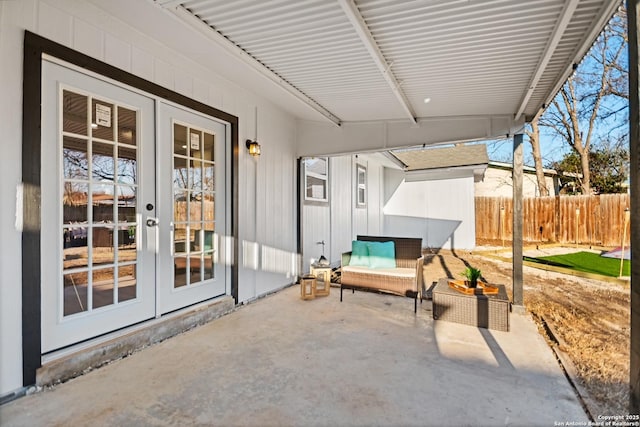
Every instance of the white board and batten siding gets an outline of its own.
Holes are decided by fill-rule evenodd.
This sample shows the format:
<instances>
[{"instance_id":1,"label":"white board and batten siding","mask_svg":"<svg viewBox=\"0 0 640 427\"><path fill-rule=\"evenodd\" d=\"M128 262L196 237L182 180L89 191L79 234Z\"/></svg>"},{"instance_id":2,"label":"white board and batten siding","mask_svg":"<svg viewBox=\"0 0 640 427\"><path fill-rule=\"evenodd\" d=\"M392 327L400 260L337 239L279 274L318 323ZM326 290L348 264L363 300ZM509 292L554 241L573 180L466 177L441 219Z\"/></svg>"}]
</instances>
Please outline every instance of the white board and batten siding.
<instances>
[{"instance_id":1,"label":"white board and batten siding","mask_svg":"<svg viewBox=\"0 0 640 427\"><path fill-rule=\"evenodd\" d=\"M15 200L20 195L22 147L22 129L21 125L23 42L25 29L167 88L238 117L240 149L239 172L239 266L239 300L244 301L290 284L297 273L296 143L296 119L266 99L259 97L221 77L216 70L233 62L232 58L204 56L197 62L180 53L180 45L207 52L208 39L197 32L172 25L172 18L159 8L144 7L145 19L136 26L110 14L114 7L126 6L134 17L142 2L100 2L65 0L0 1L0 94L0 134L3 138L3 154L0 158L0 165L3 175L0 185L3 201ZM21 248L20 203L5 203L0 211L0 353L0 397L22 387L21 270ZM255 138L255 106L259 108L258 139L262 146L262 155L257 159L251 158L244 147L244 140ZM167 32L168 27L175 27L175 31Z\"/></svg>"},{"instance_id":2,"label":"white board and batten siding","mask_svg":"<svg viewBox=\"0 0 640 427\"><path fill-rule=\"evenodd\" d=\"M458 178L426 181L406 182L402 180L401 172L385 169L385 185L384 228L385 234L402 237L423 237L423 247L452 249L472 249L475 245L475 228L474 183L473 176Z\"/></svg>"},{"instance_id":3,"label":"white board and batten siding","mask_svg":"<svg viewBox=\"0 0 640 427\"><path fill-rule=\"evenodd\" d=\"M325 240L325 247L324 256L330 261L332 266L340 265L342 253L351 250L351 242L358 235L381 235L383 222L381 201L383 174L384 167L374 159L362 154L329 157L329 202L325 204L311 203L303 202L302 222L303 226L303 271L308 271L312 259L317 260L322 254L322 245L318 243ZM357 165L365 166L367 173L366 188L367 194L365 207L358 207L356 201L356 182Z\"/></svg>"}]
</instances>

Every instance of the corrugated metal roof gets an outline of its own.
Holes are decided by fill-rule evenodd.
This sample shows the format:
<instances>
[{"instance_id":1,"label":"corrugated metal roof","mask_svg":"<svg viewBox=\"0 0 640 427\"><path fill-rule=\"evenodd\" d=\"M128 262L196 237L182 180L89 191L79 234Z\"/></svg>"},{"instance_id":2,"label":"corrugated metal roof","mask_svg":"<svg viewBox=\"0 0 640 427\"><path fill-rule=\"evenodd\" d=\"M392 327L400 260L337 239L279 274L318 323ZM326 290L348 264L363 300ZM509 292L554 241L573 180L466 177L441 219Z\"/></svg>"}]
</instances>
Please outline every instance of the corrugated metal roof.
<instances>
[{"instance_id":1,"label":"corrugated metal roof","mask_svg":"<svg viewBox=\"0 0 640 427\"><path fill-rule=\"evenodd\" d=\"M273 0L265 1L243 0L155 0L160 5L182 8L241 49L307 97L343 121L355 121L408 119L407 111L413 112L419 118L506 115L517 116L519 112L532 117L552 97L571 70L572 64L580 59L617 7L619 0L430 0L399 1L393 0ZM383 68L395 78L399 86L395 89L383 75L371 52L371 45L382 54ZM358 34L357 20L364 21L366 35ZM350 7L356 8L356 20L344 12ZM399 90L410 105L403 106Z\"/></svg>"}]
</instances>

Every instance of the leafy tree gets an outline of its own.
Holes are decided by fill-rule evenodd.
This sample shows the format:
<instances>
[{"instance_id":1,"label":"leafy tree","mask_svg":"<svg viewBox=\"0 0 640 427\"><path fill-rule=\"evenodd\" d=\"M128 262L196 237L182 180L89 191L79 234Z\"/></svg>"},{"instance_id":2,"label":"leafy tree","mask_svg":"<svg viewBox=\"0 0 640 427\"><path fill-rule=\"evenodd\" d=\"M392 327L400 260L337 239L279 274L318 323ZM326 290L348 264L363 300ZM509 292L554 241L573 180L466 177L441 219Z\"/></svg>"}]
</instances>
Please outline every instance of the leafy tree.
<instances>
[{"instance_id":1,"label":"leafy tree","mask_svg":"<svg viewBox=\"0 0 640 427\"><path fill-rule=\"evenodd\" d=\"M605 145L589 153L590 177L591 183L590 188L592 192L597 194L626 192L624 184L628 176L629 152L622 144L617 144L611 147ZM561 183L563 191L570 194L584 193L584 187L582 183L583 177L581 171L581 157L577 152L571 151L560 160L549 165L557 170L560 175Z\"/></svg>"},{"instance_id":2,"label":"leafy tree","mask_svg":"<svg viewBox=\"0 0 640 427\"><path fill-rule=\"evenodd\" d=\"M540 118L539 125L547 128L571 148L571 154L562 159L582 176L579 181L581 194L591 194L594 183L591 174L590 161L594 153L600 153L600 149L594 149L593 142L604 135L598 135L600 129L606 128L610 134L617 127L621 129L623 121L615 119L625 114L628 107L628 64L626 54L627 47L626 10L621 7L572 76L568 79L550 105Z\"/></svg>"}]
</instances>

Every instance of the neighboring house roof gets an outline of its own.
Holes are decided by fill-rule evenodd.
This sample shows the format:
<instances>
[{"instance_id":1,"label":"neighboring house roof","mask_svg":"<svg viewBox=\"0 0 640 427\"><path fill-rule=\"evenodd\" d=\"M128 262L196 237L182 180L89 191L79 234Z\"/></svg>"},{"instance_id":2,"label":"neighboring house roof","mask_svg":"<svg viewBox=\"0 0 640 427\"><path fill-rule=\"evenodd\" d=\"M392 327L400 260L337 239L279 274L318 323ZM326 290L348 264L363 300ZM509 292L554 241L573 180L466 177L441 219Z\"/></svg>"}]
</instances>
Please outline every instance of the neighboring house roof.
<instances>
[{"instance_id":1,"label":"neighboring house roof","mask_svg":"<svg viewBox=\"0 0 640 427\"><path fill-rule=\"evenodd\" d=\"M513 164L509 163L494 161L489 161L488 166L490 168L510 170L514 169L513 168ZM553 169L543 168L544 174L548 176L553 176L559 173ZM535 174L535 167L525 165L523 168L524 173L531 173Z\"/></svg>"},{"instance_id":2,"label":"neighboring house roof","mask_svg":"<svg viewBox=\"0 0 640 427\"><path fill-rule=\"evenodd\" d=\"M449 168L476 165L487 165L489 161L485 144L476 144L472 145L458 145L449 147L437 148L430 148L403 150L398 150L391 152L396 158L406 165L405 171Z\"/></svg>"}]
</instances>

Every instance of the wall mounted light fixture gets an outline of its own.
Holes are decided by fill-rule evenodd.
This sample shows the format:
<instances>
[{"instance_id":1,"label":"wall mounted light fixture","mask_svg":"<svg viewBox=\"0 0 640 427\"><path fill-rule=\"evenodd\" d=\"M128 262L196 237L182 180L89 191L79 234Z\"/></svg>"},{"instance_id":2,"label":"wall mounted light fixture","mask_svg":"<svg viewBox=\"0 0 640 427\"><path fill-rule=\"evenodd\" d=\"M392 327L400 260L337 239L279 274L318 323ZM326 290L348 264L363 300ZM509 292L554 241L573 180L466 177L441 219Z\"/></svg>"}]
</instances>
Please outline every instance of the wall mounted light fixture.
<instances>
[{"instance_id":1,"label":"wall mounted light fixture","mask_svg":"<svg viewBox=\"0 0 640 427\"><path fill-rule=\"evenodd\" d=\"M251 139L246 140L246 146L248 150L250 155L257 157L261 155L261 149L260 145L257 141L258 121L258 116L257 105L255 108L255 120L254 124L255 124L254 140L249 140Z\"/></svg>"},{"instance_id":2,"label":"wall mounted light fixture","mask_svg":"<svg viewBox=\"0 0 640 427\"><path fill-rule=\"evenodd\" d=\"M256 157L260 155L261 153L261 148L257 141L246 140L246 146L249 151L249 154Z\"/></svg>"}]
</instances>

